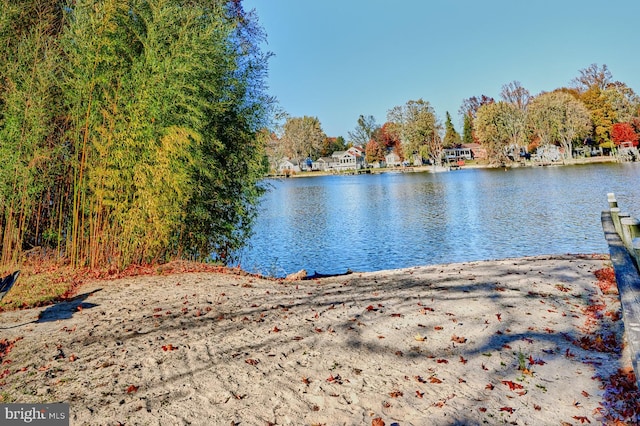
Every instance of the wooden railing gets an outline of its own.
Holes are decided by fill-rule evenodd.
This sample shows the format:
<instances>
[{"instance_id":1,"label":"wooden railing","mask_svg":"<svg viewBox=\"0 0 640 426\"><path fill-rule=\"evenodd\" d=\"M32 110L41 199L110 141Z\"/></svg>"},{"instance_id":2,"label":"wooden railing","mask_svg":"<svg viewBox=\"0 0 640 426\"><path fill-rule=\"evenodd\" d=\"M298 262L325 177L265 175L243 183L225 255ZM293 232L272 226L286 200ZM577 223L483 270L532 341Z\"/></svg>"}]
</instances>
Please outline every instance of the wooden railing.
<instances>
[{"instance_id":1,"label":"wooden railing","mask_svg":"<svg viewBox=\"0 0 640 426\"><path fill-rule=\"evenodd\" d=\"M622 212L619 207L614 193L608 193L607 197L609 205L609 211L611 215L611 219L614 225L616 231L622 242L635 262L636 266L640 265L640 221L626 212Z\"/></svg>"},{"instance_id":2,"label":"wooden railing","mask_svg":"<svg viewBox=\"0 0 640 426\"><path fill-rule=\"evenodd\" d=\"M609 249L611 262L614 269L622 310L626 342L630 351L631 359L636 376L636 383L640 388L640 271L638 267L640 263L640 222L626 213L621 213L615 195L611 193L608 194L609 210L602 212L602 224L604 233Z\"/></svg>"}]
</instances>

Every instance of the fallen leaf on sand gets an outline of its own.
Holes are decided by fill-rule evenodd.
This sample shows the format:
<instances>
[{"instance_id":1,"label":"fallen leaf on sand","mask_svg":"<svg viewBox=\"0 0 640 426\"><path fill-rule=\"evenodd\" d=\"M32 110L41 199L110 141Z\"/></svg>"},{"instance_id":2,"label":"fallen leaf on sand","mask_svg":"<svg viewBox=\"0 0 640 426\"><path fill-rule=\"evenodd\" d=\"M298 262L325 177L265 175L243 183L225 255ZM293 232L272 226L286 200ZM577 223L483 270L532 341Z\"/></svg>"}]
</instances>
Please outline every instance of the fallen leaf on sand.
<instances>
[{"instance_id":1,"label":"fallen leaf on sand","mask_svg":"<svg viewBox=\"0 0 640 426\"><path fill-rule=\"evenodd\" d=\"M426 339L426 337L422 336L419 334L418 334L413 338L417 341L425 341Z\"/></svg>"},{"instance_id":2,"label":"fallen leaf on sand","mask_svg":"<svg viewBox=\"0 0 640 426\"><path fill-rule=\"evenodd\" d=\"M459 336L454 335L451 337L451 341L454 341L455 343L459 343L461 344L466 342L467 340L466 338Z\"/></svg>"},{"instance_id":3,"label":"fallen leaf on sand","mask_svg":"<svg viewBox=\"0 0 640 426\"><path fill-rule=\"evenodd\" d=\"M139 386L131 385L126 389L127 394L128 393L136 393L139 388Z\"/></svg>"},{"instance_id":4,"label":"fallen leaf on sand","mask_svg":"<svg viewBox=\"0 0 640 426\"><path fill-rule=\"evenodd\" d=\"M523 386L514 382L510 381L503 380L502 383L508 386L509 386L510 390L521 389L523 389Z\"/></svg>"}]
</instances>

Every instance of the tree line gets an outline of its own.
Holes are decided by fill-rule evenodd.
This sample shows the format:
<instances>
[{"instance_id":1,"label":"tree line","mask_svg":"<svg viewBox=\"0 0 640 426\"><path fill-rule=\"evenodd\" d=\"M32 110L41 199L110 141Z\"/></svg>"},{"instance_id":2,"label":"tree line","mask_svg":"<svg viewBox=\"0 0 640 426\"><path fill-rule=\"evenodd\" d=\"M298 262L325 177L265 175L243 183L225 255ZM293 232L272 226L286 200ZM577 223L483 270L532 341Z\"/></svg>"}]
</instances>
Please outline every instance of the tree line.
<instances>
[{"instance_id":1,"label":"tree line","mask_svg":"<svg viewBox=\"0 0 640 426\"><path fill-rule=\"evenodd\" d=\"M260 180L265 171L264 148L255 136L258 129L267 127L273 100L267 93L265 82L269 55L258 47L265 36L254 15L244 11L240 0L19 0L0 0L0 262L4 265L17 262L25 251L35 249L78 266L118 266L183 257L226 261L247 237L261 191Z\"/></svg>"},{"instance_id":2,"label":"tree line","mask_svg":"<svg viewBox=\"0 0 640 426\"><path fill-rule=\"evenodd\" d=\"M438 166L443 159L444 149L475 143L485 148L490 163L501 164L517 161L519 153L533 153L537 147L556 146L565 158L570 158L577 146L610 149L625 141L637 146L640 133L640 97L624 83L614 80L606 65L593 64L582 70L569 86L533 95L517 81L505 84L498 100L485 95L471 97L463 100L459 113L463 120L462 134L457 132L448 111L443 124L430 103L422 99L413 100L389 110L384 124L379 126L373 116L360 115L354 130L348 133L348 141L343 144L342 149L352 145L364 146L368 163L382 161L387 153L394 152L403 160L425 159ZM270 158L283 158L318 157L320 142L326 139L318 119L314 117L288 117L279 134L271 133L267 139L271 145ZM314 123L305 126L301 123Z\"/></svg>"}]
</instances>

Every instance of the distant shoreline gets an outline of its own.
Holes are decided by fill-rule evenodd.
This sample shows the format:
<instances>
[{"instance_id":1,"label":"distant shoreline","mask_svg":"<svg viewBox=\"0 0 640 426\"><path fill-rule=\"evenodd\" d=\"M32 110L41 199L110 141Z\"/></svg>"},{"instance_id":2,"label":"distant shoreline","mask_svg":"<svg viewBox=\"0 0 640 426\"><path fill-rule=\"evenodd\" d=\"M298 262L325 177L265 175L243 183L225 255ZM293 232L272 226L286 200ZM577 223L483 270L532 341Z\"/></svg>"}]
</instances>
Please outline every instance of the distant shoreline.
<instances>
[{"instance_id":1,"label":"distant shoreline","mask_svg":"<svg viewBox=\"0 0 640 426\"><path fill-rule=\"evenodd\" d=\"M553 167L609 163L619 163L618 159L614 156L599 156L595 157L590 157L545 163L529 161L523 164L515 162L515 163L503 165L493 165L473 162L464 164L457 170L472 169L501 169L545 167ZM405 173L413 173L434 172L434 166L429 165L423 166L392 167L386 168L372 168L364 170L326 171L298 172L287 175L283 174L265 176L268 178L300 178L326 176L355 175L364 174ZM436 172L455 171L444 165Z\"/></svg>"}]
</instances>

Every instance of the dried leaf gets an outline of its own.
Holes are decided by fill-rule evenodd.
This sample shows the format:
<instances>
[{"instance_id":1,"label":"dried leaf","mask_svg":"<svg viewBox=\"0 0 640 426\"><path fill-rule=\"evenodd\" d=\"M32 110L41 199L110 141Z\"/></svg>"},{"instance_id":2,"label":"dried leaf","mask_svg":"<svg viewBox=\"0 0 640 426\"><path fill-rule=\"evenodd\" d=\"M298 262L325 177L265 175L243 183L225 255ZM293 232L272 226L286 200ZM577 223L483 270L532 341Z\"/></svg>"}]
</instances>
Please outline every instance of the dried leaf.
<instances>
[{"instance_id":1,"label":"dried leaf","mask_svg":"<svg viewBox=\"0 0 640 426\"><path fill-rule=\"evenodd\" d=\"M506 407L502 407L501 406L500 411L504 411L509 413L511 414L515 411L512 407L508 407L504 406Z\"/></svg>"},{"instance_id":2,"label":"dried leaf","mask_svg":"<svg viewBox=\"0 0 640 426\"><path fill-rule=\"evenodd\" d=\"M403 396L403 392L402 392L398 390L394 390L389 394L391 398L397 398Z\"/></svg>"},{"instance_id":3,"label":"dried leaf","mask_svg":"<svg viewBox=\"0 0 640 426\"><path fill-rule=\"evenodd\" d=\"M126 393L128 393L128 394L137 392L139 388L139 386L131 385L128 388L127 386Z\"/></svg>"},{"instance_id":4,"label":"dried leaf","mask_svg":"<svg viewBox=\"0 0 640 426\"><path fill-rule=\"evenodd\" d=\"M459 336L453 335L450 339L456 343L460 343L461 344L466 342L467 340L466 338Z\"/></svg>"},{"instance_id":5,"label":"dried leaf","mask_svg":"<svg viewBox=\"0 0 640 426\"><path fill-rule=\"evenodd\" d=\"M259 362L259 360L253 359L246 359L245 362L246 363L250 365L254 365L254 366L258 364Z\"/></svg>"},{"instance_id":6,"label":"dried leaf","mask_svg":"<svg viewBox=\"0 0 640 426\"><path fill-rule=\"evenodd\" d=\"M510 390L521 389L523 389L523 386L519 384L509 381L504 380L500 383L506 384L505 385L509 386Z\"/></svg>"},{"instance_id":7,"label":"dried leaf","mask_svg":"<svg viewBox=\"0 0 640 426\"><path fill-rule=\"evenodd\" d=\"M372 426L385 426L385 422L380 418L376 418L372 419Z\"/></svg>"},{"instance_id":8,"label":"dried leaf","mask_svg":"<svg viewBox=\"0 0 640 426\"><path fill-rule=\"evenodd\" d=\"M580 421L582 425L584 422L591 423L589 419L585 416L573 416L573 418Z\"/></svg>"},{"instance_id":9,"label":"dried leaf","mask_svg":"<svg viewBox=\"0 0 640 426\"><path fill-rule=\"evenodd\" d=\"M327 382L332 383L343 384L343 381L340 375L335 375L337 376L330 375L330 377L326 379Z\"/></svg>"}]
</instances>

